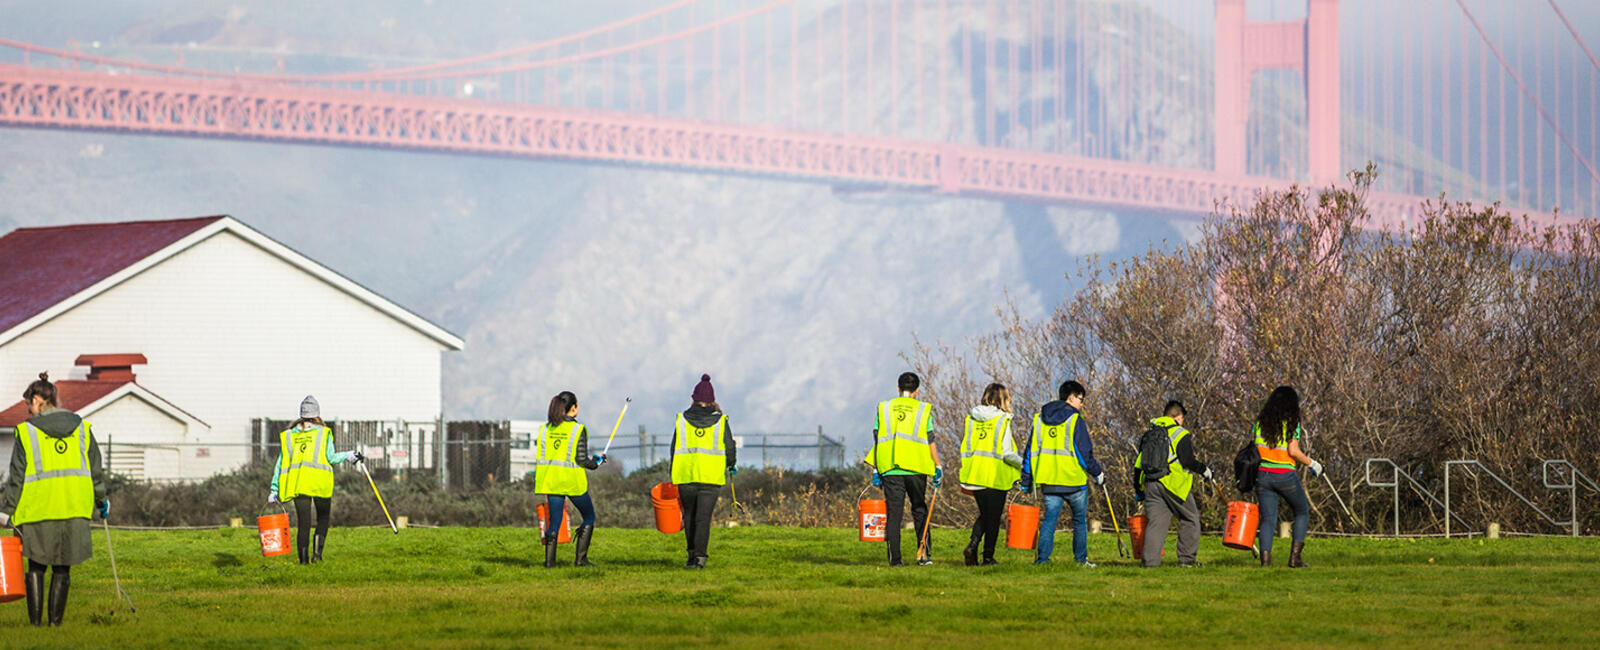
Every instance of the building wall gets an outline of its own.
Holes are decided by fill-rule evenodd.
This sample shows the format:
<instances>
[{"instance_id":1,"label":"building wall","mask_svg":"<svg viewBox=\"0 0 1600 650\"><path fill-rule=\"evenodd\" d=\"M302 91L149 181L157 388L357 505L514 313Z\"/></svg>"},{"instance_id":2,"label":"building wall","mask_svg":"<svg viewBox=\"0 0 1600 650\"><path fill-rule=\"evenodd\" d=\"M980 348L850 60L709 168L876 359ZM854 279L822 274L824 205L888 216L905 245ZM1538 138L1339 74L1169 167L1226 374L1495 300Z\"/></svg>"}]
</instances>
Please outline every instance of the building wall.
<instances>
[{"instance_id":1,"label":"building wall","mask_svg":"<svg viewBox=\"0 0 1600 650\"><path fill-rule=\"evenodd\" d=\"M143 353L150 365L135 368L140 384L212 426L195 440L212 446L188 448L184 467L208 474L242 465L249 458L250 418L266 416L293 418L307 393L319 398L324 418L431 420L440 414L440 354L445 347L408 326L300 270L231 233L222 232L0 347L0 365L19 391L36 372L47 369L55 377L81 377L86 370L71 365L80 353Z\"/></svg>"},{"instance_id":2,"label":"building wall","mask_svg":"<svg viewBox=\"0 0 1600 650\"><path fill-rule=\"evenodd\" d=\"M209 431L197 422L193 428L186 422L158 409L138 396L130 394L121 397L92 413L83 414L91 423L104 460L112 471L132 478L165 481L203 478L209 475L212 468L207 457L196 458L199 449L210 444L207 440Z\"/></svg>"}]
</instances>

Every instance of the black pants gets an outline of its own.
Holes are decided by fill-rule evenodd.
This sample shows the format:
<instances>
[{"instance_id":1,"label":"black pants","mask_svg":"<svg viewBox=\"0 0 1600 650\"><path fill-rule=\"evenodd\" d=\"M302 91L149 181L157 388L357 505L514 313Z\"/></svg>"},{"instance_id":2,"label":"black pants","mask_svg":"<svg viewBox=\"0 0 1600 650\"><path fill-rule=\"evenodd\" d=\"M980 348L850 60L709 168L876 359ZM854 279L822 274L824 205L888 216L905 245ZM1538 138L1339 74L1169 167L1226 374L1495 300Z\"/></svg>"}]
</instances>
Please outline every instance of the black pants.
<instances>
[{"instance_id":1,"label":"black pants","mask_svg":"<svg viewBox=\"0 0 1600 650\"><path fill-rule=\"evenodd\" d=\"M1007 490L987 489L975 490L973 497L978 508L978 515L972 527L971 544L975 545L981 537L983 543L983 558L992 559L995 551L1002 516L1006 502Z\"/></svg>"},{"instance_id":2,"label":"black pants","mask_svg":"<svg viewBox=\"0 0 1600 650\"><path fill-rule=\"evenodd\" d=\"M316 513L316 533L319 537L326 536L330 522L331 498L327 497L302 496L296 496L293 500L298 523L297 549L307 549L310 544L311 512L314 504Z\"/></svg>"},{"instance_id":3,"label":"black pants","mask_svg":"<svg viewBox=\"0 0 1600 650\"><path fill-rule=\"evenodd\" d=\"M909 498L916 537L914 541L920 542L923 538L924 528L928 521L928 508L926 497L927 475L886 475L881 478L882 488L887 504L886 538L889 563L894 564L902 562L901 543L901 531L904 512L904 501ZM928 557L931 557L931 548L932 540L930 535L927 544Z\"/></svg>"},{"instance_id":4,"label":"black pants","mask_svg":"<svg viewBox=\"0 0 1600 650\"><path fill-rule=\"evenodd\" d=\"M719 499L721 486L700 483L678 484L680 502L688 559L706 558L713 513Z\"/></svg>"}]
</instances>

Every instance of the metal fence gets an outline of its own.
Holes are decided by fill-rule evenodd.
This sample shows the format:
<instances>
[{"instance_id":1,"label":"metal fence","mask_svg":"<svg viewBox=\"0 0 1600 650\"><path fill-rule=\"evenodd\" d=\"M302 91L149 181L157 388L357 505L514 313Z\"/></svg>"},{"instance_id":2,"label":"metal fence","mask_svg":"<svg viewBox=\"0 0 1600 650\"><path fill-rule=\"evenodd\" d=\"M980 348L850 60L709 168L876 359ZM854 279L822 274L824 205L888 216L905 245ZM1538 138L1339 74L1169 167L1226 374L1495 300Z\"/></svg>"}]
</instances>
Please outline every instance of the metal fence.
<instances>
[{"instance_id":1,"label":"metal fence","mask_svg":"<svg viewBox=\"0 0 1600 650\"><path fill-rule=\"evenodd\" d=\"M763 467L780 467L799 470L812 470L846 466L846 449L843 441L828 437L819 426L815 433L759 433L735 434L738 461L741 465ZM620 435L611 449L610 457L630 469L650 466L669 458L673 435L669 432L661 434L648 432L642 425L635 434Z\"/></svg>"}]
</instances>

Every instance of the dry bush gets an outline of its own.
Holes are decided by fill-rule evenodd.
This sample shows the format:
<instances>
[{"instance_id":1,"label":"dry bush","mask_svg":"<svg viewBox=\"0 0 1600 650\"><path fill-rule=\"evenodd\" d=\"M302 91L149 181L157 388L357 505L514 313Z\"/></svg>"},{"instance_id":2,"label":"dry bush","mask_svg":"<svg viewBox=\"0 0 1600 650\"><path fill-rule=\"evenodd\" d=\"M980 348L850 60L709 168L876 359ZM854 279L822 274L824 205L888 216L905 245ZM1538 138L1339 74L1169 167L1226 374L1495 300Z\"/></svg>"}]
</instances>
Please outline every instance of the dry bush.
<instances>
[{"instance_id":1,"label":"dry bush","mask_svg":"<svg viewBox=\"0 0 1600 650\"><path fill-rule=\"evenodd\" d=\"M1324 481L1307 481L1316 529L1382 533L1392 516L1389 492L1363 486L1365 459L1387 456L1441 497L1444 460L1479 459L1560 520L1568 510L1565 495L1544 490L1539 474L1541 459L1570 459L1590 477L1598 476L1587 426L1600 409L1600 374L1593 332L1600 331L1600 225L1587 219L1539 229L1501 209L1442 200L1428 203L1419 222L1402 231L1380 230L1363 204L1374 177L1370 169L1352 174L1349 187L1267 193L1247 207L1209 218L1198 241L1116 263L1088 258L1076 270L1083 287L1041 320L1023 319L1008 305L997 309L998 330L959 347L918 343L907 358L924 377L940 422L957 422L989 380L1013 387L1019 445L1029 434L1031 415L1063 379L1077 378L1088 387L1085 415L1115 494L1127 504L1133 443L1166 399L1185 400L1200 457L1231 483L1231 463L1268 391L1280 384L1294 385L1302 393L1308 452L1327 466L1333 483L1365 525L1345 518ZM1454 506L1469 522L1497 521L1520 530L1560 533L1490 481L1452 472ZM1442 528L1442 513L1405 488L1401 506L1402 529L1422 533ZM1206 526L1219 526L1222 508L1207 508ZM971 520L969 510L949 513L953 523Z\"/></svg>"}]
</instances>

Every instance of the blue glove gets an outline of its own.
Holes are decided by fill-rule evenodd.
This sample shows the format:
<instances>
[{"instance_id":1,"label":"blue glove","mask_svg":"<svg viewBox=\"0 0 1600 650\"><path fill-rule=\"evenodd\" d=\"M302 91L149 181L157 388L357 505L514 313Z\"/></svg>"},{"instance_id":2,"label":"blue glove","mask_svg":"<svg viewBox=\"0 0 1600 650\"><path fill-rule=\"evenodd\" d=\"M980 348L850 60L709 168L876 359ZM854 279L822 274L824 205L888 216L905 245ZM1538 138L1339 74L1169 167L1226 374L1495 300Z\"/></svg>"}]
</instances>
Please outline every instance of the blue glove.
<instances>
[{"instance_id":1,"label":"blue glove","mask_svg":"<svg viewBox=\"0 0 1600 650\"><path fill-rule=\"evenodd\" d=\"M730 476L736 475L738 471L737 466L729 466L727 469L727 474Z\"/></svg>"},{"instance_id":2,"label":"blue glove","mask_svg":"<svg viewBox=\"0 0 1600 650\"><path fill-rule=\"evenodd\" d=\"M605 463L607 459L607 455L603 454L599 455L594 455L592 458L592 462L598 465Z\"/></svg>"},{"instance_id":3,"label":"blue glove","mask_svg":"<svg viewBox=\"0 0 1600 650\"><path fill-rule=\"evenodd\" d=\"M936 488L941 487L943 472L942 468L936 468L933 477L933 486Z\"/></svg>"},{"instance_id":4,"label":"blue glove","mask_svg":"<svg viewBox=\"0 0 1600 650\"><path fill-rule=\"evenodd\" d=\"M882 485L881 474L874 471L871 482L872 486L879 487Z\"/></svg>"},{"instance_id":5,"label":"blue glove","mask_svg":"<svg viewBox=\"0 0 1600 650\"><path fill-rule=\"evenodd\" d=\"M1135 492L1135 502L1142 502L1144 499L1144 493L1140 492Z\"/></svg>"},{"instance_id":6,"label":"blue glove","mask_svg":"<svg viewBox=\"0 0 1600 650\"><path fill-rule=\"evenodd\" d=\"M107 519L109 515L109 511L111 504L108 498L97 504L97 511L101 519Z\"/></svg>"},{"instance_id":7,"label":"blue glove","mask_svg":"<svg viewBox=\"0 0 1600 650\"><path fill-rule=\"evenodd\" d=\"M1020 485L1021 492L1025 494L1031 494L1032 490L1032 486L1031 483L1025 482Z\"/></svg>"}]
</instances>

